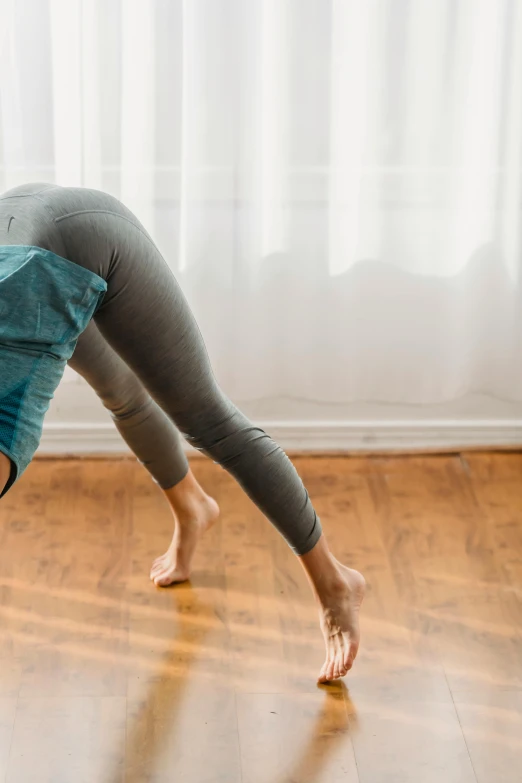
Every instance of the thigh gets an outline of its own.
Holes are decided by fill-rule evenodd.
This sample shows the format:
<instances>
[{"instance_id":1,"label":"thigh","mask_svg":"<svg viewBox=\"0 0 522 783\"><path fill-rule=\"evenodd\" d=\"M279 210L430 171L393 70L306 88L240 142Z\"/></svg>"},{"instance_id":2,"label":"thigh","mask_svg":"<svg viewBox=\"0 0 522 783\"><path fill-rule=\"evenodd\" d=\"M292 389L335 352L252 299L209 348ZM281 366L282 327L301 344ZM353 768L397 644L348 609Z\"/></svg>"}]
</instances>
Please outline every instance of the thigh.
<instances>
[{"instance_id":1,"label":"thigh","mask_svg":"<svg viewBox=\"0 0 522 783\"><path fill-rule=\"evenodd\" d=\"M95 322L91 320L84 332L80 335L73 354L67 364L83 377L99 392L105 389L109 389L114 378L115 372L121 360L107 342L96 326Z\"/></svg>"},{"instance_id":2,"label":"thigh","mask_svg":"<svg viewBox=\"0 0 522 783\"><path fill-rule=\"evenodd\" d=\"M174 418L193 408L210 410L223 405L224 399L216 383L201 334L183 293L172 272L147 234L134 224L119 221L115 216L109 217L96 215L93 219L95 223L100 219L101 225L95 225L96 233L103 231L111 249L111 261L106 278L108 290L94 318L98 330L118 355L138 376L158 403Z\"/></svg>"},{"instance_id":3,"label":"thigh","mask_svg":"<svg viewBox=\"0 0 522 783\"><path fill-rule=\"evenodd\" d=\"M60 222L65 244L71 249L66 257L95 271L94 264L101 263L108 289L103 301L95 315L96 325L113 349L135 373L151 395L194 446L207 453L235 476L258 506L287 538L299 553L308 552L320 535L320 526L307 494L294 468L286 456L265 433L246 419L221 392L213 375L202 337L185 298L174 276L150 238L137 223L111 212L96 210L86 215L81 211L64 217ZM99 237L101 260L86 249L90 238Z\"/></svg>"},{"instance_id":4,"label":"thigh","mask_svg":"<svg viewBox=\"0 0 522 783\"><path fill-rule=\"evenodd\" d=\"M66 258L101 276L107 283L107 292L95 315L95 322L101 334L116 353L138 376L149 392L172 418L194 409L205 410L214 417L226 417L227 402L217 387L202 338L192 313L174 276L147 232L132 213L114 197L97 191L77 188L53 188L38 196L44 201L58 232L57 242ZM78 367L82 374L92 373L92 367L100 367L101 347L91 330L78 345L77 354L71 365ZM96 365L89 360L93 353L96 359Z\"/></svg>"},{"instance_id":5,"label":"thigh","mask_svg":"<svg viewBox=\"0 0 522 783\"><path fill-rule=\"evenodd\" d=\"M116 410L132 402L135 407L143 403L149 396L138 379L132 371L108 343L97 327L94 321L91 321L85 331L80 335L74 352L68 363L70 367L80 374L96 392L106 406L112 410Z\"/></svg>"}]
</instances>

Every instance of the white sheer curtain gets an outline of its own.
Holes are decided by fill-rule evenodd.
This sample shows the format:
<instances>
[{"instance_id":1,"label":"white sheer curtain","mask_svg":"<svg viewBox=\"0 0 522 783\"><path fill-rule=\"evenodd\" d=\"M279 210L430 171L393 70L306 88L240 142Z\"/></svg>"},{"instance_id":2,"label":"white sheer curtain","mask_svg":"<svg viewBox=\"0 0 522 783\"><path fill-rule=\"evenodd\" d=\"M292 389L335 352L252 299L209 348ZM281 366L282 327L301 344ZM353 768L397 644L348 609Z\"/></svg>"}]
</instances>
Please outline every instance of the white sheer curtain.
<instances>
[{"instance_id":1,"label":"white sheer curtain","mask_svg":"<svg viewBox=\"0 0 522 783\"><path fill-rule=\"evenodd\" d=\"M520 251L522 144L522 2L513 0L0 0L0 188L5 189L29 180L99 188L111 192L133 209L151 232L186 291L202 327L220 381L234 399L294 398L328 404L359 400L392 403L437 403L475 392L513 400L522 400Z\"/></svg>"}]
</instances>

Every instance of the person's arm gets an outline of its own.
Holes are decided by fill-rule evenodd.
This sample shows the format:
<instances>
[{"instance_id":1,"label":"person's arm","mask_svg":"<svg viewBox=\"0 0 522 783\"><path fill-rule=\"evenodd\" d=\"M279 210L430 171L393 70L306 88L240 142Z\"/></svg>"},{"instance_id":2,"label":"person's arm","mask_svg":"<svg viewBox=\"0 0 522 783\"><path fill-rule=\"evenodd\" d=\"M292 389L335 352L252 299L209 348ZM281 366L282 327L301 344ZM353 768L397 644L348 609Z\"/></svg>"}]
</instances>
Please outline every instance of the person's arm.
<instances>
[{"instance_id":1,"label":"person's arm","mask_svg":"<svg viewBox=\"0 0 522 783\"><path fill-rule=\"evenodd\" d=\"M0 493L2 492L8 481L10 477L11 471L11 461L4 453L0 452Z\"/></svg>"}]
</instances>

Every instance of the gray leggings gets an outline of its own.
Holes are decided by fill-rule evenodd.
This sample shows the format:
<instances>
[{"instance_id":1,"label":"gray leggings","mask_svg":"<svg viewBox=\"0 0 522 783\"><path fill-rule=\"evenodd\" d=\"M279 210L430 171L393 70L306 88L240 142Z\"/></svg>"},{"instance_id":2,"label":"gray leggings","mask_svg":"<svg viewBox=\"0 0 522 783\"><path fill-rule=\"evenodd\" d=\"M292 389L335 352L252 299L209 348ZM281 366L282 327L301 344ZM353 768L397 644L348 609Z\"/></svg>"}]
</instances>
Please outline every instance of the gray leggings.
<instances>
[{"instance_id":1,"label":"gray leggings","mask_svg":"<svg viewBox=\"0 0 522 783\"><path fill-rule=\"evenodd\" d=\"M121 435L163 489L182 481L189 468L175 426L195 448L208 455L232 474L299 556L311 550L321 536L321 526L301 480L289 459L264 431L252 424L227 398L216 383L199 329L175 278L153 242L134 215L115 198L97 191L39 184L20 187L5 194L0 201L0 244L38 245L92 271L107 281L108 291L87 329L80 337L70 365L88 381L111 412Z\"/></svg>"}]
</instances>

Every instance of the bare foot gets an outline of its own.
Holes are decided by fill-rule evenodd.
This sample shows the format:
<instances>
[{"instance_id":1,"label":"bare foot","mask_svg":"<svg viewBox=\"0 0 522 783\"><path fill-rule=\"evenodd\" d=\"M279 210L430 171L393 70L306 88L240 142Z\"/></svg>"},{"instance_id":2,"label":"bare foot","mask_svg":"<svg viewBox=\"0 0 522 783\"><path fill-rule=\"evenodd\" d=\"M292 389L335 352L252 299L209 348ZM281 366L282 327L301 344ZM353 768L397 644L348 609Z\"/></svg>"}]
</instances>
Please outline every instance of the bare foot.
<instances>
[{"instance_id":1,"label":"bare foot","mask_svg":"<svg viewBox=\"0 0 522 783\"><path fill-rule=\"evenodd\" d=\"M151 569L150 578L158 586L167 586L173 583L187 580L190 575L191 564L196 546L202 534L208 530L216 521L219 515L219 507L215 500L207 495L202 495L193 508L175 512L175 525L173 539L166 553L155 560Z\"/></svg>"},{"instance_id":2,"label":"bare foot","mask_svg":"<svg viewBox=\"0 0 522 783\"><path fill-rule=\"evenodd\" d=\"M319 676L318 682L323 683L342 677L351 669L358 650L360 637L359 624L359 611L365 592L365 581L363 576L357 571L337 563L340 578L333 587L323 592L320 597L320 625L324 637L326 649L326 659Z\"/></svg>"}]
</instances>

